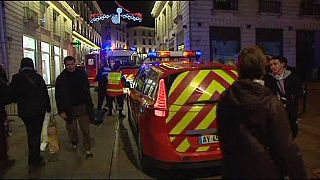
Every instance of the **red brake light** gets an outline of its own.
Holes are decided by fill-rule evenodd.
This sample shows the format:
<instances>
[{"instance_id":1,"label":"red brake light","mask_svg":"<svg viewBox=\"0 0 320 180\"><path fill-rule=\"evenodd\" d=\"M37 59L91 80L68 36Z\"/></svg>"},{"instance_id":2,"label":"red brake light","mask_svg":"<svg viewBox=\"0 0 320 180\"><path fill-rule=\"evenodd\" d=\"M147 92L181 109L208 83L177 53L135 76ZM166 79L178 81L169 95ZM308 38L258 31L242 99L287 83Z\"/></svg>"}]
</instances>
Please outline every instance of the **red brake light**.
<instances>
[{"instance_id":1,"label":"red brake light","mask_svg":"<svg viewBox=\"0 0 320 180\"><path fill-rule=\"evenodd\" d=\"M164 79L161 79L159 82L159 87L156 103L154 105L155 111L155 115L160 117L164 117L165 115L165 111L167 108L167 100L165 84Z\"/></svg>"}]
</instances>

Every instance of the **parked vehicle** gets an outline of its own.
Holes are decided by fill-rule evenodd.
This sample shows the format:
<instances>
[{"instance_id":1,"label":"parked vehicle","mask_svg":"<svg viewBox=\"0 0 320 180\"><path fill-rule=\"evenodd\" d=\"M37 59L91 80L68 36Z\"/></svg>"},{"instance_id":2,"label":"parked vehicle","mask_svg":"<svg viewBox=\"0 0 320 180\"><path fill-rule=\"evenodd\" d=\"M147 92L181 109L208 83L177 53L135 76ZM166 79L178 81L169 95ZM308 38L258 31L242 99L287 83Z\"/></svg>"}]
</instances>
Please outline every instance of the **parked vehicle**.
<instances>
[{"instance_id":1,"label":"parked vehicle","mask_svg":"<svg viewBox=\"0 0 320 180\"><path fill-rule=\"evenodd\" d=\"M221 93L233 83L237 77L237 73L234 67L217 63L199 61L197 60L201 53L197 51L176 53L178 52L154 52L148 55L150 59L141 66L133 82L133 86L130 90L127 101L128 105L128 116L131 129L135 138L139 151L139 159L143 169L153 167L166 169L201 168L207 167L220 166L222 157L217 133L216 114L216 105Z\"/></svg>"}]
</instances>

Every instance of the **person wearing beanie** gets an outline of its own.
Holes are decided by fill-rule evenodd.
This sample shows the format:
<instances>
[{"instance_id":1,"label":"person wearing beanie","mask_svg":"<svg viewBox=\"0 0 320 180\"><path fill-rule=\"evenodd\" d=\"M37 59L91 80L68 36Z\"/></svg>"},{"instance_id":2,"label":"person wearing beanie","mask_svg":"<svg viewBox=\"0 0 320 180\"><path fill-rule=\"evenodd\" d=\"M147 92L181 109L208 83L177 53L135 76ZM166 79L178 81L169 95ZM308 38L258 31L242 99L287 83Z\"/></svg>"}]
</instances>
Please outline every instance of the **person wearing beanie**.
<instances>
[{"instance_id":1,"label":"person wearing beanie","mask_svg":"<svg viewBox=\"0 0 320 180\"><path fill-rule=\"evenodd\" d=\"M34 64L32 59L28 58L23 58L21 61L19 72L13 75L11 80L10 86L12 93L13 98L13 102L17 103L18 107L18 115L22 120L26 126L28 145L29 152L28 155L28 165L31 167L38 167L44 165L44 161L40 154L41 131L44 119L46 112L51 112L50 100L46 84L42 76L38 74L34 68Z\"/></svg>"}]
</instances>

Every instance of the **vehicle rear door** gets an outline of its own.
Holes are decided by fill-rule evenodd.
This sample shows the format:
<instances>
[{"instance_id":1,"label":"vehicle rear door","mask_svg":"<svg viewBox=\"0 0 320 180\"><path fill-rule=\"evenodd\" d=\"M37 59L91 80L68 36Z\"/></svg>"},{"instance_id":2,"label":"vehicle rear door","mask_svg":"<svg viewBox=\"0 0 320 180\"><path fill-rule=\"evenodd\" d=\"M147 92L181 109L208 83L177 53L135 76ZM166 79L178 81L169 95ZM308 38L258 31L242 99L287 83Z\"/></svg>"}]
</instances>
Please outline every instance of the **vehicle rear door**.
<instances>
[{"instance_id":1,"label":"vehicle rear door","mask_svg":"<svg viewBox=\"0 0 320 180\"><path fill-rule=\"evenodd\" d=\"M168 115L166 119L166 129L172 146L178 153L189 153L215 151L219 151L219 146L217 133L216 114L216 106L222 92L232 84L237 77L236 71L231 69L204 69L198 70L184 72L170 75L166 80L166 84L168 95Z\"/></svg>"}]
</instances>

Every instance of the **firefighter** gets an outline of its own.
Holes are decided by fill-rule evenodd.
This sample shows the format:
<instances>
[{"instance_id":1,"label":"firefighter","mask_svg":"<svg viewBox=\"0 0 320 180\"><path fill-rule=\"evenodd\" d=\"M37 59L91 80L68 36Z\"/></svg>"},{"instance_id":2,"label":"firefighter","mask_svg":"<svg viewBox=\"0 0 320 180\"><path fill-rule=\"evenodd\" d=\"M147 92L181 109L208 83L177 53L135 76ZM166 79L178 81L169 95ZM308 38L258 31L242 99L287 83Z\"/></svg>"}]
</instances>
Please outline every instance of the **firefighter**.
<instances>
[{"instance_id":1,"label":"firefighter","mask_svg":"<svg viewBox=\"0 0 320 180\"><path fill-rule=\"evenodd\" d=\"M126 116L121 112L123 111L124 99L124 95L123 91L125 80L125 79L121 71L120 70L120 64L119 60L109 59L108 61L111 72L108 73L107 88L107 95L109 96L109 100L108 105L109 111L108 115L111 116L112 116L112 112L113 102L116 98L117 105L117 109L119 113L119 118L123 118Z\"/></svg>"}]
</instances>

